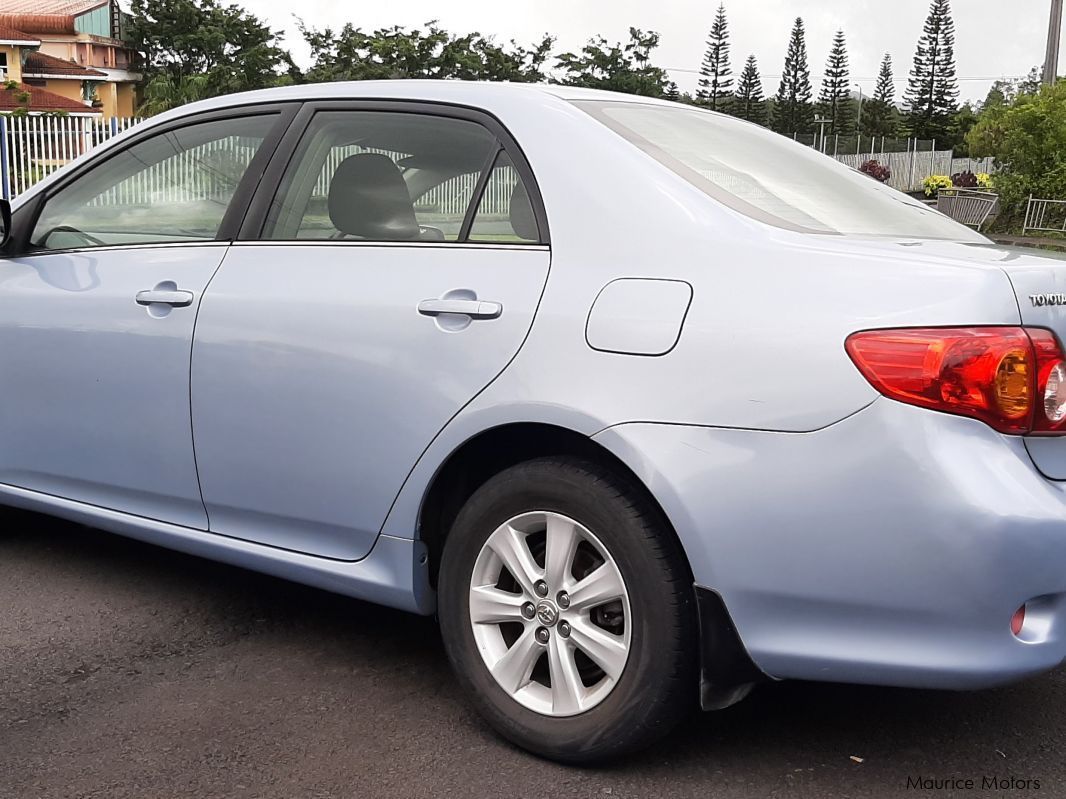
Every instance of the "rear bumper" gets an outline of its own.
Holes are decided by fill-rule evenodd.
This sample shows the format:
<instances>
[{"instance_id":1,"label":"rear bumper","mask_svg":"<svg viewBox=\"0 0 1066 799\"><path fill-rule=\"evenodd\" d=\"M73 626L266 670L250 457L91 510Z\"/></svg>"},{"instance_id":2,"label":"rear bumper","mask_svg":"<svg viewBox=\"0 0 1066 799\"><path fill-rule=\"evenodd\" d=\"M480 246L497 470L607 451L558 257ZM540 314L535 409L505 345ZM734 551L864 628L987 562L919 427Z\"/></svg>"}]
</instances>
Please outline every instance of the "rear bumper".
<instances>
[{"instance_id":1,"label":"rear bumper","mask_svg":"<svg viewBox=\"0 0 1066 799\"><path fill-rule=\"evenodd\" d=\"M595 437L632 467L664 507L685 547L696 582L720 594L746 650L760 670L774 677L967 690L1004 683L1056 667L1066 655L1066 485L1047 480L1036 470L1021 439L1004 436L975 421L879 400L865 410L820 432L793 434L649 424L619 425ZM1021 604L1036 599L1021 641L1010 632L1010 617Z\"/></svg>"}]
</instances>

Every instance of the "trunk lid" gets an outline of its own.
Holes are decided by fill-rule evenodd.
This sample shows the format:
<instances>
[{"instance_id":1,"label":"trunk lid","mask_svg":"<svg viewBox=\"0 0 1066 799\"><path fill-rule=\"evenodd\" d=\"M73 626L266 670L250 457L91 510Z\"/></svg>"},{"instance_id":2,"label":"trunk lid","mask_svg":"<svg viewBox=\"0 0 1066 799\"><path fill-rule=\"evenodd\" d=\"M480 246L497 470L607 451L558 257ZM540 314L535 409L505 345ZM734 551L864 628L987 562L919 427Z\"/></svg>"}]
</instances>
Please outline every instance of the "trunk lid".
<instances>
[{"instance_id":1,"label":"trunk lid","mask_svg":"<svg viewBox=\"0 0 1066 799\"><path fill-rule=\"evenodd\" d=\"M1004 248L1001 266L1007 274L1015 290L1022 323L1027 326L1048 328L1056 334L1061 344L1066 345L1066 254L1050 252L1021 252ZM1066 437L1044 437L1032 436L1026 438L1026 446L1035 464L1044 475L1053 480L1066 480Z\"/></svg>"},{"instance_id":2,"label":"trunk lid","mask_svg":"<svg viewBox=\"0 0 1066 799\"><path fill-rule=\"evenodd\" d=\"M990 244L974 244L944 241L897 242L866 242L869 246L881 249L905 245L910 255L926 262L973 268L999 268L1006 274L1015 292L1021 323L1026 326L1046 328L1054 332L1066 349L1066 253L1009 247ZM1066 482L1066 436L1056 437L1028 436L1024 442L1036 467L1049 479Z\"/></svg>"}]
</instances>

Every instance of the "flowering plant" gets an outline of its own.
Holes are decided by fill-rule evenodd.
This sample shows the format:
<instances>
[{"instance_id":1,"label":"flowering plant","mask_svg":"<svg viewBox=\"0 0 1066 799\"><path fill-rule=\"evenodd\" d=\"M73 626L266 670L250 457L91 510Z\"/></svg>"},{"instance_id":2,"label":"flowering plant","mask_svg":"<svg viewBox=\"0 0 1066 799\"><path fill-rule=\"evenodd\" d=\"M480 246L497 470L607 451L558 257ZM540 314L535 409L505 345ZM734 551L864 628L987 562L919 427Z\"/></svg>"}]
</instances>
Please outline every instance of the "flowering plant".
<instances>
[{"instance_id":1,"label":"flowering plant","mask_svg":"<svg viewBox=\"0 0 1066 799\"><path fill-rule=\"evenodd\" d=\"M871 159L864 162L860 167L860 171L885 184L891 177L891 171L886 166L882 165L879 161Z\"/></svg>"},{"instance_id":2,"label":"flowering plant","mask_svg":"<svg viewBox=\"0 0 1066 799\"><path fill-rule=\"evenodd\" d=\"M951 177L944 175L932 175L923 180L923 187L926 196L931 197L936 195L939 190L953 188L954 184Z\"/></svg>"}]
</instances>

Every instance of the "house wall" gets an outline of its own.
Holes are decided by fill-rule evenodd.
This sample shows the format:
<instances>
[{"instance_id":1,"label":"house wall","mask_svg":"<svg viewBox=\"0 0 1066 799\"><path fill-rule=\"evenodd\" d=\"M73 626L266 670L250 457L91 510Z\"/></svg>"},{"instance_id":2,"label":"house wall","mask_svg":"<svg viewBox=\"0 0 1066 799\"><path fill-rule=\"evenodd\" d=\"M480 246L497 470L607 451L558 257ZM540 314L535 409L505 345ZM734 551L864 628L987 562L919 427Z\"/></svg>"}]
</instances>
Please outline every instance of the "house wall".
<instances>
[{"instance_id":1,"label":"house wall","mask_svg":"<svg viewBox=\"0 0 1066 799\"><path fill-rule=\"evenodd\" d=\"M125 69L129 66L126 50L87 40L85 36L50 36L39 47L42 53L66 60L71 60L83 66L89 67ZM135 83L121 83L101 82L97 88L97 96L102 102L102 111L105 118L134 116L135 106ZM63 94L81 99L80 90L80 81L70 81L78 86L78 95Z\"/></svg>"},{"instance_id":2,"label":"house wall","mask_svg":"<svg viewBox=\"0 0 1066 799\"><path fill-rule=\"evenodd\" d=\"M20 56L20 48L16 46L1 45L0 52L6 54L7 58L7 80L22 81L22 74Z\"/></svg>"},{"instance_id":3,"label":"house wall","mask_svg":"<svg viewBox=\"0 0 1066 799\"><path fill-rule=\"evenodd\" d=\"M83 82L79 79L73 80L46 79L43 88L48 91L79 102L83 100L81 87Z\"/></svg>"},{"instance_id":4,"label":"house wall","mask_svg":"<svg viewBox=\"0 0 1066 799\"><path fill-rule=\"evenodd\" d=\"M132 65L129 51L113 44L96 40L86 34L62 35L50 35L42 36L41 52L91 68L95 67L129 69Z\"/></svg>"},{"instance_id":5,"label":"house wall","mask_svg":"<svg viewBox=\"0 0 1066 799\"><path fill-rule=\"evenodd\" d=\"M116 86L117 94L117 98L116 109L114 115L121 117L134 117L136 109L136 89L135 84L129 83L120 83L118 84L110 84ZM105 108L105 116L112 116L107 113Z\"/></svg>"},{"instance_id":6,"label":"house wall","mask_svg":"<svg viewBox=\"0 0 1066 799\"><path fill-rule=\"evenodd\" d=\"M107 82L97 85L97 97L102 103L101 111L106 119L115 116L128 116L131 114L124 114L119 111L118 93L117 88L119 84Z\"/></svg>"}]
</instances>

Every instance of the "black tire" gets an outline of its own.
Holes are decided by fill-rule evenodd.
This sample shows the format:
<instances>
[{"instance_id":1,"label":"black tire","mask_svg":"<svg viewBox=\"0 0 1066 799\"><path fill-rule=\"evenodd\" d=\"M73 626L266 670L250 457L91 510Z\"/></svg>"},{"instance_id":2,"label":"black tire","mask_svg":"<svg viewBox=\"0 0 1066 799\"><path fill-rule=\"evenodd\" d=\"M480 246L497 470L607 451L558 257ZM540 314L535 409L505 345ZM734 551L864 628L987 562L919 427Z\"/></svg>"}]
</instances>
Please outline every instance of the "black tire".
<instances>
[{"instance_id":1,"label":"black tire","mask_svg":"<svg viewBox=\"0 0 1066 799\"><path fill-rule=\"evenodd\" d=\"M445 647L457 677L478 710L501 735L529 751L554 760L575 764L602 762L644 748L668 733L697 704L695 611L691 576L676 539L653 509L626 482L596 463L571 457L549 457L518 464L489 479L464 505L446 539L439 578L439 616ZM581 523L605 545L621 571L631 602L630 652L625 668L610 694L599 704L578 715L563 717L544 716L519 704L498 685L478 652L469 620L469 585L475 562L487 538L508 519L528 511L556 511Z\"/></svg>"}]
</instances>

